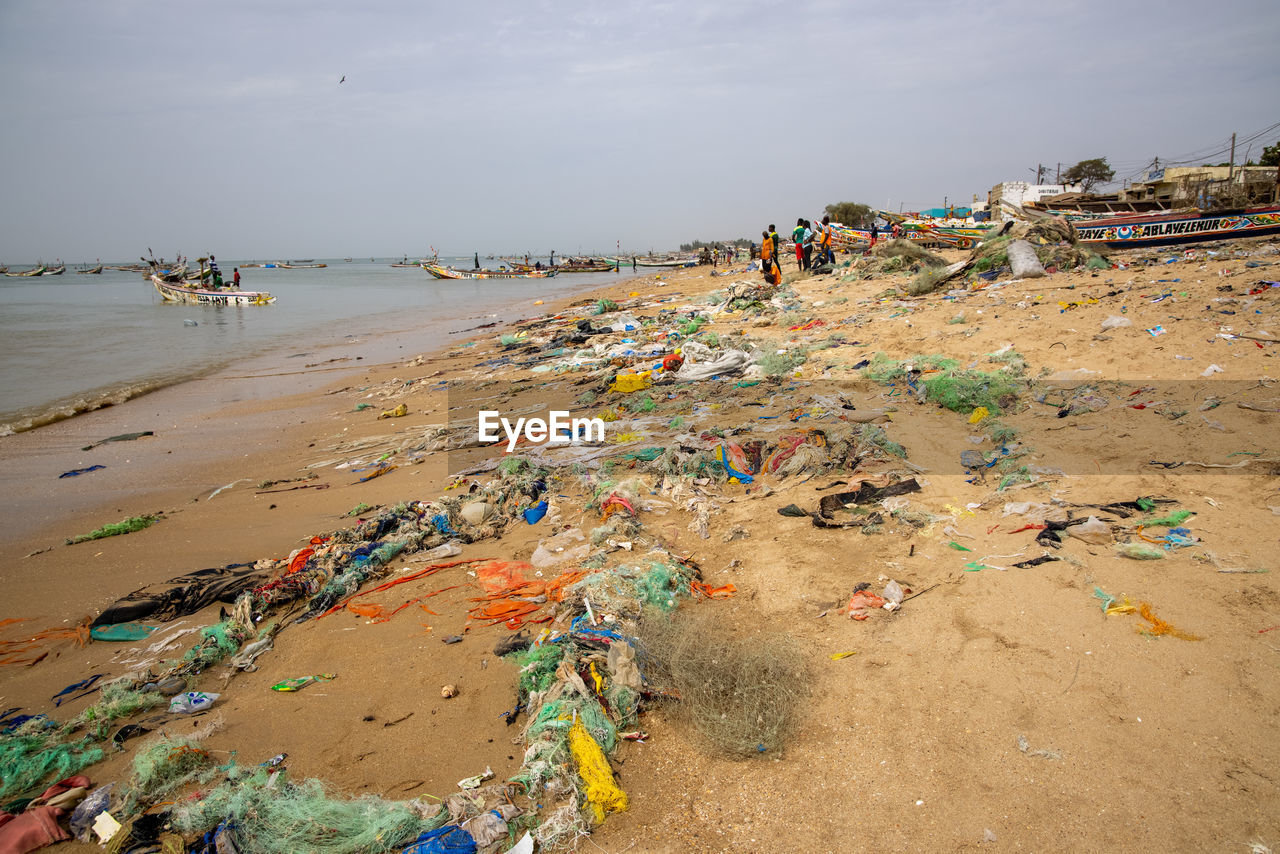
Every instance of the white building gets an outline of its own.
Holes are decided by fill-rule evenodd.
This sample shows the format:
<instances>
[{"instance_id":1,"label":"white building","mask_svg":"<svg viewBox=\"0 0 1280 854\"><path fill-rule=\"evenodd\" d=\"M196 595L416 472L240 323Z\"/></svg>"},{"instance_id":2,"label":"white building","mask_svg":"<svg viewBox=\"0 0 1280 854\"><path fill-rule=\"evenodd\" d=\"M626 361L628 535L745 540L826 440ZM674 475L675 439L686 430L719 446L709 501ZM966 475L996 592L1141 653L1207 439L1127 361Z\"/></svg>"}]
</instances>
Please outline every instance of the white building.
<instances>
[{"instance_id":1,"label":"white building","mask_svg":"<svg viewBox=\"0 0 1280 854\"><path fill-rule=\"evenodd\" d=\"M1010 218L1006 208L1002 204L1021 207L1024 203L1035 202L1064 193L1075 193L1082 192L1082 186L1057 184L1047 185L1035 185L1022 181L1012 181L999 184L993 187L988 196L988 200L993 220L1001 220Z\"/></svg>"}]
</instances>

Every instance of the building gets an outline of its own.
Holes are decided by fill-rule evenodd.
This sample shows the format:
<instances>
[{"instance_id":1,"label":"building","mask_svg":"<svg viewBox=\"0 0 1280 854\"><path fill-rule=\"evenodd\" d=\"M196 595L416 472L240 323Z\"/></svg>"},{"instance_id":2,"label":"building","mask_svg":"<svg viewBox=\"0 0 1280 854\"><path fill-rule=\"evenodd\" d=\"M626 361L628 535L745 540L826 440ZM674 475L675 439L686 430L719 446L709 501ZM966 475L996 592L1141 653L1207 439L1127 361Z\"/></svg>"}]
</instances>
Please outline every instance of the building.
<instances>
[{"instance_id":1,"label":"building","mask_svg":"<svg viewBox=\"0 0 1280 854\"><path fill-rule=\"evenodd\" d=\"M1225 200L1229 198L1241 203L1267 201L1274 197L1277 180L1277 168L1272 166L1200 166L1196 167L1171 167L1150 170L1142 181L1135 181L1120 194L1120 199L1128 201L1158 201L1170 206L1183 205L1207 206L1216 199Z\"/></svg>"},{"instance_id":2,"label":"building","mask_svg":"<svg viewBox=\"0 0 1280 854\"><path fill-rule=\"evenodd\" d=\"M1026 203L1039 202L1046 198L1066 193L1079 193L1082 188L1078 185L1035 185L1022 181L1002 182L994 186L988 195L988 203L993 221L1011 218L1009 208L1019 208Z\"/></svg>"}]
</instances>

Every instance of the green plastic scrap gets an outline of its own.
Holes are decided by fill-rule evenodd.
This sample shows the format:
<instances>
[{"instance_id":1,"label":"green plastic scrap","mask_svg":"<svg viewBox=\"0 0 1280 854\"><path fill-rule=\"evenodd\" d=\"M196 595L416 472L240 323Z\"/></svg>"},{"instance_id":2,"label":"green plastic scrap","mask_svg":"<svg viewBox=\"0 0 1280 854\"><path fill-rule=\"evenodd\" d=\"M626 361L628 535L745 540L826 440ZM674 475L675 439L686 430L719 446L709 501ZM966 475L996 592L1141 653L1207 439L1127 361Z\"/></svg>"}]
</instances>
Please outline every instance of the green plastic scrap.
<instances>
[{"instance_id":1,"label":"green plastic scrap","mask_svg":"<svg viewBox=\"0 0 1280 854\"><path fill-rule=\"evenodd\" d=\"M1101 610L1105 613L1112 604L1117 601L1116 597L1112 596L1104 591L1099 587L1095 585L1093 593L1094 597L1099 599L1101 603Z\"/></svg>"},{"instance_id":2,"label":"green plastic scrap","mask_svg":"<svg viewBox=\"0 0 1280 854\"><path fill-rule=\"evenodd\" d=\"M109 524L97 529L86 535L82 535L65 540L67 544L72 544L135 532L149 527L161 518L159 515L144 515L127 518L118 523Z\"/></svg>"},{"instance_id":3,"label":"green plastic scrap","mask_svg":"<svg viewBox=\"0 0 1280 854\"><path fill-rule=\"evenodd\" d=\"M1157 526L1161 527L1172 528L1181 526L1184 521L1194 514L1194 511L1180 510L1163 517L1144 520L1138 523L1139 527L1146 527Z\"/></svg>"},{"instance_id":4,"label":"green plastic scrap","mask_svg":"<svg viewBox=\"0 0 1280 854\"><path fill-rule=\"evenodd\" d=\"M960 544L954 541L950 541L947 545L951 548L959 551L970 552L973 550Z\"/></svg>"},{"instance_id":5,"label":"green plastic scrap","mask_svg":"<svg viewBox=\"0 0 1280 854\"><path fill-rule=\"evenodd\" d=\"M1117 544L1116 549L1119 556L1137 560L1156 560L1165 558L1165 552L1161 549L1151 547L1141 543L1132 542Z\"/></svg>"}]
</instances>

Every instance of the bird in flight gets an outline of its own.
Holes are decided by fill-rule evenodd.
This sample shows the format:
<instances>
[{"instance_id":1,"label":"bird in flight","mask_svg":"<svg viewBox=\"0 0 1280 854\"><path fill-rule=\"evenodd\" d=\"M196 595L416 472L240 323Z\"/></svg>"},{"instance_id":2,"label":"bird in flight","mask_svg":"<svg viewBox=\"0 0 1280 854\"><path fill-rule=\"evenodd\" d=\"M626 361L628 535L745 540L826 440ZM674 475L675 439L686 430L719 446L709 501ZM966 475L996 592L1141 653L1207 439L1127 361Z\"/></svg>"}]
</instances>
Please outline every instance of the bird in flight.
<instances>
[{"instance_id":1,"label":"bird in flight","mask_svg":"<svg viewBox=\"0 0 1280 854\"><path fill-rule=\"evenodd\" d=\"M341 84L345 82L345 75L343 75L339 82Z\"/></svg>"}]
</instances>

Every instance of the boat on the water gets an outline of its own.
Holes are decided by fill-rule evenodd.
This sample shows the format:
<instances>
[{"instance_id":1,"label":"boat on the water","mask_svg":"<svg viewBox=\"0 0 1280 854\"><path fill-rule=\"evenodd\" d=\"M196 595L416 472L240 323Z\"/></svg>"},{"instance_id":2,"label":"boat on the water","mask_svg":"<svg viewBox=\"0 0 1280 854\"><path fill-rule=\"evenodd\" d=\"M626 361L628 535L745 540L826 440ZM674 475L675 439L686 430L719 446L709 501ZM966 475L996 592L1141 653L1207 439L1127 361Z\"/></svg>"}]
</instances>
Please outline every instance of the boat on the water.
<instances>
[{"instance_id":1,"label":"boat on the water","mask_svg":"<svg viewBox=\"0 0 1280 854\"><path fill-rule=\"evenodd\" d=\"M324 268L328 266L326 263L285 263L281 262L276 265L277 267L287 269L303 269Z\"/></svg>"},{"instance_id":2,"label":"boat on the water","mask_svg":"<svg viewBox=\"0 0 1280 854\"><path fill-rule=\"evenodd\" d=\"M65 274L66 269L65 265L60 264L58 266L46 269L43 275L46 276L53 276Z\"/></svg>"},{"instance_id":3,"label":"boat on the water","mask_svg":"<svg viewBox=\"0 0 1280 854\"><path fill-rule=\"evenodd\" d=\"M77 274L101 274L104 268L102 264L100 264L95 267L80 270L76 270Z\"/></svg>"},{"instance_id":4,"label":"boat on the water","mask_svg":"<svg viewBox=\"0 0 1280 854\"><path fill-rule=\"evenodd\" d=\"M191 304L210 305L268 305L276 298L266 291L242 291L228 288L216 289L192 286L168 281L156 273L149 278L157 291L165 301Z\"/></svg>"},{"instance_id":5,"label":"boat on the water","mask_svg":"<svg viewBox=\"0 0 1280 854\"><path fill-rule=\"evenodd\" d=\"M1074 223L1081 242L1117 249L1164 246L1177 244L1280 234L1280 203L1241 209L1211 212L1196 209L1154 214L1124 215Z\"/></svg>"},{"instance_id":6,"label":"boat on the water","mask_svg":"<svg viewBox=\"0 0 1280 854\"><path fill-rule=\"evenodd\" d=\"M25 271L12 272L6 271L4 275L11 277L35 277L43 275L47 269L45 265L40 265L36 267Z\"/></svg>"},{"instance_id":7,"label":"boat on the water","mask_svg":"<svg viewBox=\"0 0 1280 854\"><path fill-rule=\"evenodd\" d=\"M556 275L556 270L510 271L499 271L483 269L477 270L462 271L436 264L424 263L420 266L434 277L442 279L518 279L547 278Z\"/></svg>"}]
</instances>

